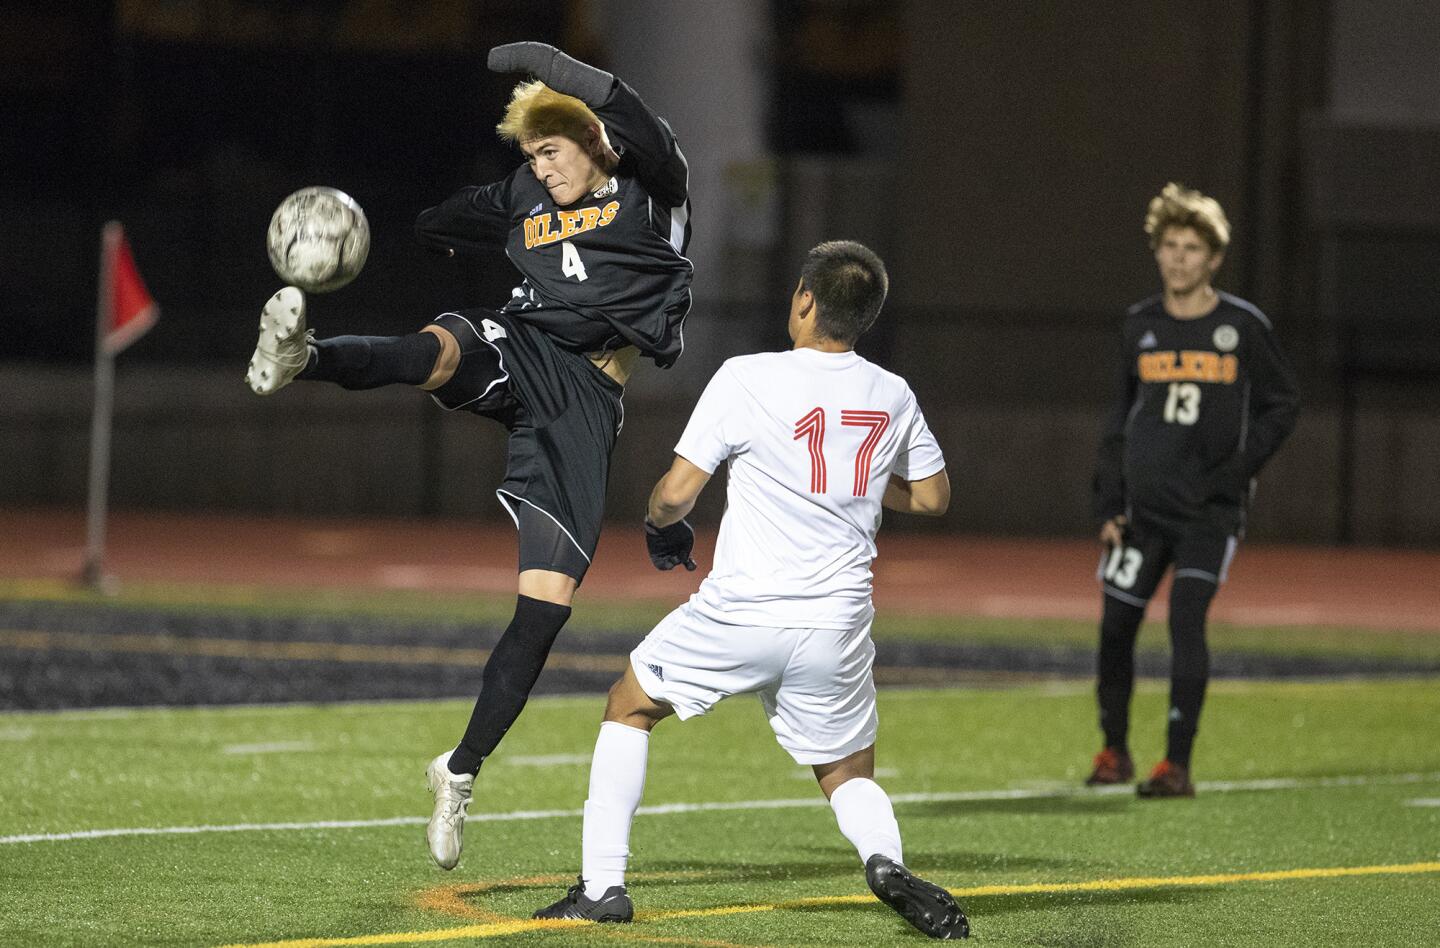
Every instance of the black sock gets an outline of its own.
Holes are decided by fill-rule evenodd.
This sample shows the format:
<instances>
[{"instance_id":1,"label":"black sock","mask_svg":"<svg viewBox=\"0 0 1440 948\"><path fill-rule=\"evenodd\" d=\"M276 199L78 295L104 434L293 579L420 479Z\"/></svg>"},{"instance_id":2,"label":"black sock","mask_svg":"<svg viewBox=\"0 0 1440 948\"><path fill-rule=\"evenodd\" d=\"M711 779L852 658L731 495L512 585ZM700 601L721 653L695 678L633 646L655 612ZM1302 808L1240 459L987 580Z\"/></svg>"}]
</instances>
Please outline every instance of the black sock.
<instances>
[{"instance_id":1,"label":"black sock","mask_svg":"<svg viewBox=\"0 0 1440 948\"><path fill-rule=\"evenodd\" d=\"M368 389L394 383L420 385L430 377L441 350L439 337L432 333L424 332L392 337L372 336L340 336L313 342L315 351L306 367L297 376L302 379L334 382L350 390Z\"/></svg>"},{"instance_id":2,"label":"black sock","mask_svg":"<svg viewBox=\"0 0 1440 948\"><path fill-rule=\"evenodd\" d=\"M1214 583L1195 577L1186 576L1174 579L1170 600L1170 632L1172 651L1171 689L1166 758L1175 764L1188 768L1209 675L1209 660L1205 626L1208 609L1216 589Z\"/></svg>"},{"instance_id":3,"label":"black sock","mask_svg":"<svg viewBox=\"0 0 1440 948\"><path fill-rule=\"evenodd\" d=\"M1167 731L1167 742L1166 759L1172 763L1188 768L1207 685L1207 679L1185 678L1171 678L1170 707Z\"/></svg>"},{"instance_id":4,"label":"black sock","mask_svg":"<svg viewBox=\"0 0 1440 948\"><path fill-rule=\"evenodd\" d=\"M571 607L519 595L514 617L490 655L482 676L482 687L464 736L449 760L449 768L454 774L477 773L482 762L495 748L520 714L545 663L554 640L571 614Z\"/></svg>"},{"instance_id":5,"label":"black sock","mask_svg":"<svg viewBox=\"0 0 1440 948\"><path fill-rule=\"evenodd\" d=\"M1104 597L1097 666L1098 670L1097 695L1101 727L1106 746L1128 753L1129 709L1134 681L1134 651L1136 637L1144 616L1144 609L1118 600L1110 596Z\"/></svg>"}]
</instances>

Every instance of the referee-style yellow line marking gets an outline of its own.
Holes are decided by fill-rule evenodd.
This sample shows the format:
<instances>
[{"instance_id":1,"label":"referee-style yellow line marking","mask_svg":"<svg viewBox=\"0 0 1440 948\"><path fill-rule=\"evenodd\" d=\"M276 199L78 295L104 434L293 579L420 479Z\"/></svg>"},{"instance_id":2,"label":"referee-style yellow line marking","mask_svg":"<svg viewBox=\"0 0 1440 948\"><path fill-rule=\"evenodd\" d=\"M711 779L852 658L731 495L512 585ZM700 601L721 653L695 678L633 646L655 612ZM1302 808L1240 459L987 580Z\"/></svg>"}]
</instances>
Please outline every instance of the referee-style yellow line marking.
<instances>
[{"instance_id":1,"label":"referee-style yellow line marking","mask_svg":"<svg viewBox=\"0 0 1440 948\"><path fill-rule=\"evenodd\" d=\"M993 885L948 890L959 899L1028 894L1058 894L1162 888L1203 887L1255 882L1267 882L1440 872L1440 862L1419 862L1407 864L1308 868L1257 872L1159 877L1132 877L1071 882ZM228 945L224 948L328 948L332 946L412 944L467 938L485 938L530 931L558 929L591 924L584 922L512 919L453 928L338 938L314 938L264 943ZM873 895L819 897L772 903L753 903L707 908L637 913L637 920L643 922L722 916L842 905L875 901ZM551 876L479 884L473 887L446 887L453 895L462 888L477 892L507 886L540 884ZM466 905L466 913L485 911Z\"/></svg>"}]
</instances>

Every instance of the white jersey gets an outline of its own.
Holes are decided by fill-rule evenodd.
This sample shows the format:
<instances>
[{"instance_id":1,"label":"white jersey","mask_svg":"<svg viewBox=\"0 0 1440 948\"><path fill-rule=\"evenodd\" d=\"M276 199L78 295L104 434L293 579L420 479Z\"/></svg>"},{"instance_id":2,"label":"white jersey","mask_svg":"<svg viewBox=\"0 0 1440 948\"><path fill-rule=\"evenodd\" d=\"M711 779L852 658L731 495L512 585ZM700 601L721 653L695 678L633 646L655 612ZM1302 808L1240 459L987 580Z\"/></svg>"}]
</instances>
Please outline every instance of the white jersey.
<instances>
[{"instance_id":1,"label":"white jersey","mask_svg":"<svg viewBox=\"0 0 1440 948\"><path fill-rule=\"evenodd\" d=\"M944 459L906 381L852 352L832 353L805 348L744 356L727 360L708 383L674 452L711 474L728 459L727 507L721 524L713 568L689 603L698 613L723 623L780 628L851 628L872 618L872 567L883 494L892 474L913 482L942 471Z\"/></svg>"}]
</instances>

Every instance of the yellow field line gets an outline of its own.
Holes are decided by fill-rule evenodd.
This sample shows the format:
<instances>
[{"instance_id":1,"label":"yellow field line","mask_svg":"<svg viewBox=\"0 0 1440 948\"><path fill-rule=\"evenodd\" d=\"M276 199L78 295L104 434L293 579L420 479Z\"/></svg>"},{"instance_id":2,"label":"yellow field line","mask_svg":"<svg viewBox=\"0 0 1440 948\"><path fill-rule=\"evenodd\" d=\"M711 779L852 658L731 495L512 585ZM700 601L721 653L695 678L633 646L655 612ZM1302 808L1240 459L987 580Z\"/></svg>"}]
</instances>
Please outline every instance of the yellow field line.
<instances>
[{"instance_id":1,"label":"yellow field line","mask_svg":"<svg viewBox=\"0 0 1440 948\"><path fill-rule=\"evenodd\" d=\"M438 930L403 932L339 938L319 938L225 946L225 948L328 948L332 946L413 944L472 938L487 938L529 931L544 927L557 929L591 924L583 921L562 921L518 919L506 922L481 924Z\"/></svg>"},{"instance_id":2,"label":"yellow field line","mask_svg":"<svg viewBox=\"0 0 1440 948\"><path fill-rule=\"evenodd\" d=\"M1144 889L1168 887L1196 887L1243 883L1440 872L1440 862L1419 862L1406 864L1292 869L1259 872L1160 877L1133 877L1072 882L977 886L948 890L960 899L1023 894L1047 894ZM330 948L334 946L407 944L471 938L486 938L529 931L589 924L582 922L518 919L452 928L340 938L315 938L243 945L229 945L224 948ZM707 908L640 913L639 920L649 922L673 919L709 917L848 904L874 901L869 894L810 898L773 903L757 903Z\"/></svg>"}]
</instances>

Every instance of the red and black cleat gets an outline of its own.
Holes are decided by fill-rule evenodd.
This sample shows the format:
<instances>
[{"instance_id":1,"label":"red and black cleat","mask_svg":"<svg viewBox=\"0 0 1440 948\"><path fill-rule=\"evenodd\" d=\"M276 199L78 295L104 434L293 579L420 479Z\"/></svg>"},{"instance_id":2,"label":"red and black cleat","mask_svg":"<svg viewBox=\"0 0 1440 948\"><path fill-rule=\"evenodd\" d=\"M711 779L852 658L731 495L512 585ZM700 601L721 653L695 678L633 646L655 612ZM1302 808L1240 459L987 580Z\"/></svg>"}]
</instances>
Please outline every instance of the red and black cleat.
<instances>
[{"instance_id":1,"label":"red and black cleat","mask_svg":"<svg viewBox=\"0 0 1440 948\"><path fill-rule=\"evenodd\" d=\"M1168 760L1162 760L1152 771L1147 779L1137 784L1136 791L1140 798L1158 798L1195 797L1195 788L1190 779L1188 768L1174 763Z\"/></svg>"},{"instance_id":2,"label":"red and black cleat","mask_svg":"<svg viewBox=\"0 0 1440 948\"><path fill-rule=\"evenodd\" d=\"M1108 785L1126 783L1133 779L1134 775L1133 761L1128 753L1111 747L1106 747L1095 756L1093 770L1085 782L1086 786Z\"/></svg>"}]
</instances>

